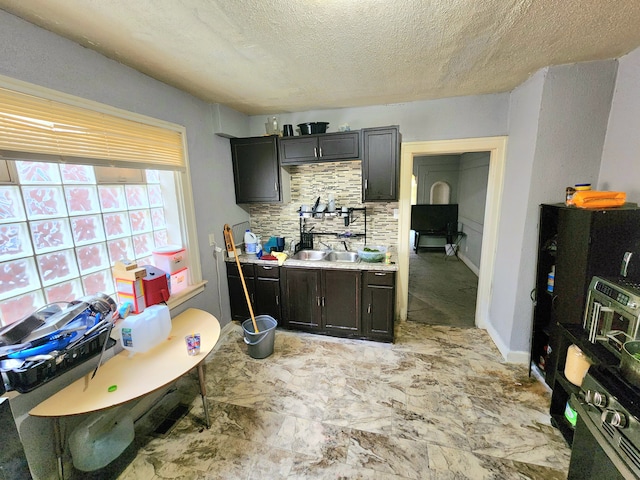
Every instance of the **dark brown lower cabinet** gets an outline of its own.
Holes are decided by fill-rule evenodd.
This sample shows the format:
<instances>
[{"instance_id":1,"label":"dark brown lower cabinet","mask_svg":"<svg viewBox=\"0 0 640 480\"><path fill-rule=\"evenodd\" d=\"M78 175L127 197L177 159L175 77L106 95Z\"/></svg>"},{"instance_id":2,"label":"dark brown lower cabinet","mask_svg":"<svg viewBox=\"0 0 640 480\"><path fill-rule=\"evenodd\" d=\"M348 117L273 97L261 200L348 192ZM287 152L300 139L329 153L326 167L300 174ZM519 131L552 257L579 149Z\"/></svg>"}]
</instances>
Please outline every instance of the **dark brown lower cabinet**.
<instances>
[{"instance_id":1,"label":"dark brown lower cabinet","mask_svg":"<svg viewBox=\"0 0 640 480\"><path fill-rule=\"evenodd\" d=\"M324 270L322 277L322 323L325 330L333 335L359 335L361 330L361 306L359 293L361 289L361 272L350 270Z\"/></svg>"},{"instance_id":2,"label":"dark brown lower cabinet","mask_svg":"<svg viewBox=\"0 0 640 480\"><path fill-rule=\"evenodd\" d=\"M269 315L281 323L280 294L280 275L278 266L243 264L242 269L253 310L255 315ZM231 315L233 320L243 321L251 317L236 264L227 262L227 276L230 299Z\"/></svg>"},{"instance_id":3,"label":"dark brown lower cabinet","mask_svg":"<svg viewBox=\"0 0 640 480\"><path fill-rule=\"evenodd\" d=\"M285 268L283 270L281 287L283 299L283 323L285 327L317 332L321 327L321 302L320 298L321 270L315 269Z\"/></svg>"},{"instance_id":4,"label":"dark brown lower cabinet","mask_svg":"<svg viewBox=\"0 0 640 480\"><path fill-rule=\"evenodd\" d=\"M395 297L395 272L384 272L367 271L363 272L364 284L362 291L362 303L363 307L362 322L362 328L364 336L371 339L392 342L394 338L394 319Z\"/></svg>"},{"instance_id":5,"label":"dark brown lower cabinet","mask_svg":"<svg viewBox=\"0 0 640 480\"><path fill-rule=\"evenodd\" d=\"M249 310L238 270L236 264L227 262L227 277L230 300L231 316L233 320L243 321L250 318ZM254 264L244 264L242 267L243 274L250 298L254 296Z\"/></svg>"},{"instance_id":6,"label":"dark brown lower cabinet","mask_svg":"<svg viewBox=\"0 0 640 480\"><path fill-rule=\"evenodd\" d=\"M353 270L292 268L284 267L282 271L282 302L284 327L342 337L367 339L392 342L394 329L395 272L381 272Z\"/></svg>"}]
</instances>

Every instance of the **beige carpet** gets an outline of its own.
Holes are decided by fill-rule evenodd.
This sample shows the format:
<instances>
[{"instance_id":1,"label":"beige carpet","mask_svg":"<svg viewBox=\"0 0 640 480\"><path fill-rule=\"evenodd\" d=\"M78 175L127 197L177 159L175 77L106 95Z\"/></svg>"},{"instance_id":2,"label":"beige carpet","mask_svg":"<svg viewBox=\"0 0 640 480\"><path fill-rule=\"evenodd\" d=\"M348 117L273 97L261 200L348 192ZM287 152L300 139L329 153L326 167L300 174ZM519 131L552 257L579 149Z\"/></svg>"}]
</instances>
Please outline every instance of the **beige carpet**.
<instances>
[{"instance_id":1,"label":"beige carpet","mask_svg":"<svg viewBox=\"0 0 640 480\"><path fill-rule=\"evenodd\" d=\"M411 249L409 272L409 284L408 321L437 325L444 325L468 328L475 326L475 312L478 277L460 260L454 256L447 257L442 249L429 249L421 248L416 254Z\"/></svg>"}]
</instances>

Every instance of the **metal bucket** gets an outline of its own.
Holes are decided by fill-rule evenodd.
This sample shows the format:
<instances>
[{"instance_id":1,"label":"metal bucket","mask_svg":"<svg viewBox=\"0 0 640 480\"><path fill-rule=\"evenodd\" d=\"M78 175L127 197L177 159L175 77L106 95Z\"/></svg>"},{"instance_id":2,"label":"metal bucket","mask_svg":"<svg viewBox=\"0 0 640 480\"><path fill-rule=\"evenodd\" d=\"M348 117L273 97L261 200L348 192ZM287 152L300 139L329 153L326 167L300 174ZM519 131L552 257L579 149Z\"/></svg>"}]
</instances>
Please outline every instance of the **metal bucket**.
<instances>
[{"instance_id":1,"label":"metal bucket","mask_svg":"<svg viewBox=\"0 0 640 480\"><path fill-rule=\"evenodd\" d=\"M275 336L275 329L277 325L277 321L272 317L268 315L257 315L255 319L259 333L255 333L252 318L245 320L242 324L244 335L244 341L248 346L248 352L251 357L257 359L262 359L267 357L273 353Z\"/></svg>"}]
</instances>

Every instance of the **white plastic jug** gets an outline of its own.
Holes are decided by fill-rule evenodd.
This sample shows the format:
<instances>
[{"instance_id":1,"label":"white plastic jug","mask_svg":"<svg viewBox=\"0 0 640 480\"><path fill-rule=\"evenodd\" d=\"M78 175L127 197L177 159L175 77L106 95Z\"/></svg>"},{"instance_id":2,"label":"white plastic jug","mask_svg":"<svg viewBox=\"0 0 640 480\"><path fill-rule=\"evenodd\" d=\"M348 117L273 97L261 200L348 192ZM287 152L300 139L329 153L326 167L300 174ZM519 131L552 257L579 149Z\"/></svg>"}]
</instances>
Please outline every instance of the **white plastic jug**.
<instances>
[{"instance_id":1,"label":"white plastic jug","mask_svg":"<svg viewBox=\"0 0 640 480\"><path fill-rule=\"evenodd\" d=\"M247 254L255 254L256 252L257 240L257 236L250 231L251 230L246 230L244 237L245 250Z\"/></svg>"},{"instance_id":2,"label":"white plastic jug","mask_svg":"<svg viewBox=\"0 0 640 480\"><path fill-rule=\"evenodd\" d=\"M147 308L141 313L137 315L131 315L124 319L119 326L120 332L120 340L123 348L135 353L143 353L165 340L168 336L172 327L169 309L166 305L157 304Z\"/></svg>"}]
</instances>

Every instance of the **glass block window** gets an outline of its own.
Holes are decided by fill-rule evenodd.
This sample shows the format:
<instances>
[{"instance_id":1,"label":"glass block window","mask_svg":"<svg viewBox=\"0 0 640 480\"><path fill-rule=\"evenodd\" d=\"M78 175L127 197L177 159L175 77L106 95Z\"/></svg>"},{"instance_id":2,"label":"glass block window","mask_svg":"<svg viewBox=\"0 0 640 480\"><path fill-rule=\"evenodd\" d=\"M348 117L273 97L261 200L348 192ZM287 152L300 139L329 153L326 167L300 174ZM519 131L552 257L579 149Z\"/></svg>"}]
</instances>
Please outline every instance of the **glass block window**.
<instances>
[{"instance_id":1,"label":"glass block window","mask_svg":"<svg viewBox=\"0 0 640 480\"><path fill-rule=\"evenodd\" d=\"M13 163L19 184L0 184L0 325L6 325L22 318L45 304L55 302L67 302L82 296L100 292L115 295L115 286L110 267L118 260L135 260L140 264L153 264L152 252L155 248L172 244L183 245L179 225L172 225L177 204L174 173L170 171L144 170L144 174L132 178L144 178L143 182L121 184L107 183L115 177L109 176L104 184L99 169L92 166L20 161Z\"/></svg>"}]
</instances>

